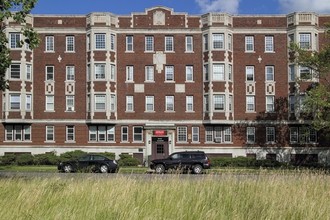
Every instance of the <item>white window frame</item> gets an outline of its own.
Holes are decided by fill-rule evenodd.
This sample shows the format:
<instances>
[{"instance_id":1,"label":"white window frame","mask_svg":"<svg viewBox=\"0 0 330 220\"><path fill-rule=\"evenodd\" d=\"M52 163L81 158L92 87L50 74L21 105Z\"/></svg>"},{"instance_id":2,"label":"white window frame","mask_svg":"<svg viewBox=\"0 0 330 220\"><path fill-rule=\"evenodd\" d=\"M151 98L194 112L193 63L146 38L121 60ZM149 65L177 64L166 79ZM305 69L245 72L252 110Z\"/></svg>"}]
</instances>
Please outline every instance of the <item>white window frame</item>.
<instances>
[{"instance_id":1,"label":"white window frame","mask_svg":"<svg viewBox=\"0 0 330 220\"><path fill-rule=\"evenodd\" d=\"M224 94L214 94L213 97L213 107L214 105L213 110L216 111L225 111L226 107L226 102L225 98L226 99Z\"/></svg>"},{"instance_id":2,"label":"white window frame","mask_svg":"<svg viewBox=\"0 0 330 220\"><path fill-rule=\"evenodd\" d=\"M276 138L276 134L275 127L266 127L266 143L275 143Z\"/></svg>"},{"instance_id":3,"label":"white window frame","mask_svg":"<svg viewBox=\"0 0 330 220\"><path fill-rule=\"evenodd\" d=\"M66 111L72 112L76 110L74 110L75 102L75 96L73 95L66 95Z\"/></svg>"},{"instance_id":4,"label":"white window frame","mask_svg":"<svg viewBox=\"0 0 330 220\"><path fill-rule=\"evenodd\" d=\"M95 46L95 50L105 50L106 48L106 34L104 33L96 33L94 34L95 40L94 38Z\"/></svg>"},{"instance_id":5,"label":"white window frame","mask_svg":"<svg viewBox=\"0 0 330 220\"><path fill-rule=\"evenodd\" d=\"M126 111L129 112L133 112L134 110L134 96L129 95L127 96L126 97Z\"/></svg>"},{"instance_id":6,"label":"white window frame","mask_svg":"<svg viewBox=\"0 0 330 220\"><path fill-rule=\"evenodd\" d=\"M228 50L231 51L232 51L232 34L228 34Z\"/></svg>"},{"instance_id":7,"label":"white window frame","mask_svg":"<svg viewBox=\"0 0 330 220\"><path fill-rule=\"evenodd\" d=\"M266 112L274 112L275 110L275 96L271 95L266 95Z\"/></svg>"},{"instance_id":8,"label":"white window frame","mask_svg":"<svg viewBox=\"0 0 330 220\"><path fill-rule=\"evenodd\" d=\"M21 79L21 64L19 63L12 63L10 66L10 79L17 80Z\"/></svg>"},{"instance_id":9,"label":"white window frame","mask_svg":"<svg viewBox=\"0 0 330 220\"><path fill-rule=\"evenodd\" d=\"M305 49L308 50L312 48L312 46L311 33L299 33L299 45L301 49Z\"/></svg>"},{"instance_id":10,"label":"white window frame","mask_svg":"<svg viewBox=\"0 0 330 220\"><path fill-rule=\"evenodd\" d=\"M165 36L165 52L173 52L174 50L174 37L172 36Z\"/></svg>"},{"instance_id":11,"label":"white window frame","mask_svg":"<svg viewBox=\"0 0 330 220\"><path fill-rule=\"evenodd\" d=\"M128 126L122 126L121 129L121 142L128 142L129 135L129 131Z\"/></svg>"},{"instance_id":12,"label":"white window frame","mask_svg":"<svg viewBox=\"0 0 330 220\"><path fill-rule=\"evenodd\" d=\"M275 70L274 66L265 66L265 78L266 80L264 81L269 82L274 82L275 80L275 72L274 68Z\"/></svg>"},{"instance_id":13,"label":"white window frame","mask_svg":"<svg viewBox=\"0 0 330 220\"><path fill-rule=\"evenodd\" d=\"M115 51L116 47L116 35L114 34L110 34L110 49L111 51Z\"/></svg>"},{"instance_id":14,"label":"white window frame","mask_svg":"<svg viewBox=\"0 0 330 220\"><path fill-rule=\"evenodd\" d=\"M134 66L130 65L128 66L126 66L126 82L134 82Z\"/></svg>"},{"instance_id":15,"label":"white window frame","mask_svg":"<svg viewBox=\"0 0 330 220\"><path fill-rule=\"evenodd\" d=\"M115 81L116 77L116 66L114 64L110 64L110 80Z\"/></svg>"},{"instance_id":16,"label":"white window frame","mask_svg":"<svg viewBox=\"0 0 330 220\"><path fill-rule=\"evenodd\" d=\"M232 73L233 69L231 64L229 64L228 67L228 80L231 81L233 80L233 71Z\"/></svg>"},{"instance_id":17,"label":"white window frame","mask_svg":"<svg viewBox=\"0 0 330 220\"><path fill-rule=\"evenodd\" d=\"M145 51L148 52L154 52L154 36L147 35L149 36L145 36Z\"/></svg>"},{"instance_id":18,"label":"white window frame","mask_svg":"<svg viewBox=\"0 0 330 220\"><path fill-rule=\"evenodd\" d=\"M274 36L273 36L267 35L269 36L265 36L265 52L269 52L268 53L274 52Z\"/></svg>"},{"instance_id":19,"label":"white window frame","mask_svg":"<svg viewBox=\"0 0 330 220\"><path fill-rule=\"evenodd\" d=\"M248 35L250 36L245 36L245 52L254 52L254 36Z\"/></svg>"},{"instance_id":20,"label":"white window frame","mask_svg":"<svg viewBox=\"0 0 330 220\"><path fill-rule=\"evenodd\" d=\"M45 46L46 52L54 52L54 36L46 36L45 39Z\"/></svg>"},{"instance_id":21,"label":"white window frame","mask_svg":"<svg viewBox=\"0 0 330 220\"><path fill-rule=\"evenodd\" d=\"M9 94L9 105L10 103L9 108L10 110L19 111L21 108L21 95L19 94Z\"/></svg>"},{"instance_id":22,"label":"white window frame","mask_svg":"<svg viewBox=\"0 0 330 220\"><path fill-rule=\"evenodd\" d=\"M111 94L110 97L110 110L111 112L115 112L116 110L116 94Z\"/></svg>"},{"instance_id":23,"label":"white window frame","mask_svg":"<svg viewBox=\"0 0 330 220\"><path fill-rule=\"evenodd\" d=\"M44 141L48 142L52 142L55 141L55 133L54 126L48 125L47 124L45 131L46 129L46 133L45 137L46 135L46 140Z\"/></svg>"},{"instance_id":24,"label":"white window frame","mask_svg":"<svg viewBox=\"0 0 330 220\"><path fill-rule=\"evenodd\" d=\"M100 111L102 112L106 110L107 103L106 100L107 99L105 94L95 94L94 97L94 110L96 111Z\"/></svg>"},{"instance_id":25,"label":"white window frame","mask_svg":"<svg viewBox=\"0 0 330 220\"><path fill-rule=\"evenodd\" d=\"M66 52L75 52L75 37L72 35L68 36L66 36Z\"/></svg>"},{"instance_id":26,"label":"white window frame","mask_svg":"<svg viewBox=\"0 0 330 220\"><path fill-rule=\"evenodd\" d=\"M98 63L94 65L94 79L97 80L104 80L106 79L105 74L106 76L106 64L102 63Z\"/></svg>"},{"instance_id":27,"label":"white window frame","mask_svg":"<svg viewBox=\"0 0 330 220\"><path fill-rule=\"evenodd\" d=\"M192 129L192 142L195 143L199 143L200 140L199 135L200 135L199 132L199 127L195 126L193 126Z\"/></svg>"},{"instance_id":28,"label":"white window frame","mask_svg":"<svg viewBox=\"0 0 330 220\"><path fill-rule=\"evenodd\" d=\"M26 64L26 80L31 80L32 78L32 65L30 64Z\"/></svg>"},{"instance_id":29,"label":"white window frame","mask_svg":"<svg viewBox=\"0 0 330 220\"><path fill-rule=\"evenodd\" d=\"M174 81L174 66L165 66L165 81L175 82Z\"/></svg>"},{"instance_id":30,"label":"white window frame","mask_svg":"<svg viewBox=\"0 0 330 220\"><path fill-rule=\"evenodd\" d=\"M293 144L299 143L299 131L298 127L290 127L290 143Z\"/></svg>"},{"instance_id":31,"label":"white window frame","mask_svg":"<svg viewBox=\"0 0 330 220\"><path fill-rule=\"evenodd\" d=\"M186 143L187 141L187 127L185 126L178 126L177 129L177 142L182 143Z\"/></svg>"},{"instance_id":32,"label":"white window frame","mask_svg":"<svg viewBox=\"0 0 330 220\"><path fill-rule=\"evenodd\" d=\"M31 126L29 125L23 125L18 124L14 125L5 125L5 141L25 142L29 142L32 140L31 137Z\"/></svg>"},{"instance_id":33,"label":"white window frame","mask_svg":"<svg viewBox=\"0 0 330 220\"><path fill-rule=\"evenodd\" d=\"M190 95L186 96L186 112L194 112L194 96Z\"/></svg>"},{"instance_id":34,"label":"white window frame","mask_svg":"<svg viewBox=\"0 0 330 220\"><path fill-rule=\"evenodd\" d=\"M246 142L249 144L254 144L255 142L255 127L247 127L246 130L246 138L247 138Z\"/></svg>"},{"instance_id":35,"label":"white window frame","mask_svg":"<svg viewBox=\"0 0 330 220\"><path fill-rule=\"evenodd\" d=\"M193 82L194 80L194 69L193 65L187 65L186 68L186 82Z\"/></svg>"},{"instance_id":36,"label":"white window frame","mask_svg":"<svg viewBox=\"0 0 330 220\"><path fill-rule=\"evenodd\" d=\"M145 66L145 81L148 82L154 82L154 66Z\"/></svg>"},{"instance_id":37,"label":"white window frame","mask_svg":"<svg viewBox=\"0 0 330 220\"><path fill-rule=\"evenodd\" d=\"M134 126L133 129L133 142L143 142L143 127L141 126Z\"/></svg>"},{"instance_id":38,"label":"white window frame","mask_svg":"<svg viewBox=\"0 0 330 220\"><path fill-rule=\"evenodd\" d=\"M75 126L71 125L67 125L66 128L66 142L75 142Z\"/></svg>"},{"instance_id":39,"label":"white window frame","mask_svg":"<svg viewBox=\"0 0 330 220\"><path fill-rule=\"evenodd\" d=\"M55 110L54 95L46 95L46 107L45 105L46 111L53 111Z\"/></svg>"},{"instance_id":40,"label":"white window frame","mask_svg":"<svg viewBox=\"0 0 330 220\"><path fill-rule=\"evenodd\" d=\"M66 66L66 81L75 81L75 66L69 65L71 66Z\"/></svg>"},{"instance_id":41,"label":"white window frame","mask_svg":"<svg viewBox=\"0 0 330 220\"><path fill-rule=\"evenodd\" d=\"M305 81L312 80L313 78L313 72L311 68L303 66L299 66L299 76L301 80L307 80ZM308 77L304 77L305 74Z\"/></svg>"},{"instance_id":42,"label":"white window frame","mask_svg":"<svg viewBox=\"0 0 330 220\"><path fill-rule=\"evenodd\" d=\"M21 39L21 34L18 32L12 32L10 33L9 34L9 45L11 49L13 49L20 48L20 44L19 46Z\"/></svg>"},{"instance_id":43,"label":"white window frame","mask_svg":"<svg viewBox=\"0 0 330 220\"><path fill-rule=\"evenodd\" d=\"M296 99L295 95L289 95L289 111L292 113L296 112L295 111L295 107Z\"/></svg>"},{"instance_id":44,"label":"white window frame","mask_svg":"<svg viewBox=\"0 0 330 220\"><path fill-rule=\"evenodd\" d=\"M203 47L204 51L208 51L209 49L209 43L208 34L204 34L203 37Z\"/></svg>"},{"instance_id":45,"label":"white window frame","mask_svg":"<svg viewBox=\"0 0 330 220\"><path fill-rule=\"evenodd\" d=\"M148 112L154 112L154 96L146 96L145 99L145 111Z\"/></svg>"},{"instance_id":46,"label":"white window frame","mask_svg":"<svg viewBox=\"0 0 330 220\"><path fill-rule=\"evenodd\" d=\"M246 66L246 81L249 82L255 82L255 73L254 66Z\"/></svg>"},{"instance_id":47,"label":"white window frame","mask_svg":"<svg viewBox=\"0 0 330 220\"><path fill-rule=\"evenodd\" d=\"M26 94L25 99L26 100L25 107L26 112L27 111L31 111L32 109L32 95L30 94Z\"/></svg>"},{"instance_id":48,"label":"white window frame","mask_svg":"<svg viewBox=\"0 0 330 220\"><path fill-rule=\"evenodd\" d=\"M167 112L171 112L175 111L174 104L174 96L166 96L165 99L165 111Z\"/></svg>"},{"instance_id":49,"label":"white window frame","mask_svg":"<svg viewBox=\"0 0 330 220\"><path fill-rule=\"evenodd\" d=\"M289 70L289 82L295 82L296 75L295 72L295 68L296 70L295 64L290 64L289 67L288 72Z\"/></svg>"},{"instance_id":50,"label":"white window frame","mask_svg":"<svg viewBox=\"0 0 330 220\"><path fill-rule=\"evenodd\" d=\"M45 69L46 75L45 73L46 77L45 75L46 78L46 81L54 81L55 79L55 67L53 66L46 66Z\"/></svg>"},{"instance_id":51,"label":"white window frame","mask_svg":"<svg viewBox=\"0 0 330 220\"><path fill-rule=\"evenodd\" d=\"M126 52L133 52L134 50L134 39L133 35L127 35L126 38Z\"/></svg>"},{"instance_id":52,"label":"white window frame","mask_svg":"<svg viewBox=\"0 0 330 220\"><path fill-rule=\"evenodd\" d=\"M213 71L213 77L212 77L214 81L225 81L225 64L220 63L216 63L215 65L214 63L212 67Z\"/></svg>"},{"instance_id":53,"label":"white window frame","mask_svg":"<svg viewBox=\"0 0 330 220\"><path fill-rule=\"evenodd\" d=\"M251 95L247 95L249 96L246 96L246 112L255 112L255 96Z\"/></svg>"},{"instance_id":54,"label":"white window frame","mask_svg":"<svg viewBox=\"0 0 330 220\"><path fill-rule=\"evenodd\" d=\"M193 52L194 48L193 47L193 36L186 36L185 39L185 51L188 52Z\"/></svg>"},{"instance_id":55,"label":"white window frame","mask_svg":"<svg viewBox=\"0 0 330 220\"><path fill-rule=\"evenodd\" d=\"M209 80L209 64L204 64L203 68L204 74L204 81L208 82Z\"/></svg>"},{"instance_id":56,"label":"white window frame","mask_svg":"<svg viewBox=\"0 0 330 220\"><path fill-rule=\"evenodd\" d=\"M213 49L216 50L221 50L225 49L225 35L222 33L213 33L212 35L212 39Z\"/></svg>"}]
</instances>

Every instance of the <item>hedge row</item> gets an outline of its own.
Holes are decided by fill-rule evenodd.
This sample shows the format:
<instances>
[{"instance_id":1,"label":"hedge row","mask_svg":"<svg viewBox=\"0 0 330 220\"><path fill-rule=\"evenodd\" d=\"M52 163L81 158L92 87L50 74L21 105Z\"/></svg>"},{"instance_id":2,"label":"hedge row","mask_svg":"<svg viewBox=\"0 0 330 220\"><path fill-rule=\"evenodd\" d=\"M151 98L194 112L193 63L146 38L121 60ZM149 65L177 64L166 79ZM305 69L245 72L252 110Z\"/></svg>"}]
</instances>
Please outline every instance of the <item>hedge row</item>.
<instances>
[{"instance_id":1,"label":"hedge row","mask_svg":"<svg viewBox=\"0 0 330 220\"><path fill-rule=\"evenodd\" d=\"M55 152L49 152L42 154L34 154L36 155L28 154L7 154L0 157L0 165L22 165L20 166L29 165L56 165L62 161L74 160L86 154L86 152L79 150L72 151L66 152L58 156ZM134 158L130 155L126 154L121 154L118 162L120 166L136 166L140 164L140 162L138 159ZM111 159L115 159L115 154L110 152L106 152L102 153L96 153L102 155L103 155Z\"/></svg>"},{"instance_id":2,"label":"hedge row","mask_svg":"<svg viewBox=\"0 0 330 220\"><path fill-rule=\"evenodd\" d=\"M276 161L265 159L267 160L256 160L255 158L243 157L230 158L222 157L214 157L216 158L211 158L211 163L212 167L279 167L288 165L277 161Z\"/></svg>"}]
</instances>

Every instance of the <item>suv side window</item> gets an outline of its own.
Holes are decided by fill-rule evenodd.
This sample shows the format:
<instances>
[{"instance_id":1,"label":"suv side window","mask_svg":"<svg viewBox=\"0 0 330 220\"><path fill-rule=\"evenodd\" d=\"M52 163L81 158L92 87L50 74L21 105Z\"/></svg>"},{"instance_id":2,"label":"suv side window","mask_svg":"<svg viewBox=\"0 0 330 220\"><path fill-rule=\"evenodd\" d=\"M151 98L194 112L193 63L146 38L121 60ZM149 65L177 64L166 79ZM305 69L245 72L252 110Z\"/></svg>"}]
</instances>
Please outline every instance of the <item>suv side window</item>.
<instances>
[{"instance_id":1,"label":"suv side window","mask_svg":"<svg viewBox=\"0 0 330 220\"><path fill-rule=\"evenodd\" d=\"M173 159L178 159L182 158L182 155L180 154L174 154L170 157Z\"/></svg>"},{"instance_id":2,"label":"suv side window","mask_svg":"<svg viewBox=\"0 0 330 220\"><path fill-rule=\"evenodd\" d=\"M197 159L204 159L205 158L204 154L192 154L192 158Z\"/></svg>"},{"instance_id":3,"label":"suv side window","mask_svg":"<svg viewBox=\"0 0 330 220\"><path fill-rule=\"evenodd\" d=\"M182 154L182 158L185 159L190 159L190 154Z\"/></svg>"}]
</instances>

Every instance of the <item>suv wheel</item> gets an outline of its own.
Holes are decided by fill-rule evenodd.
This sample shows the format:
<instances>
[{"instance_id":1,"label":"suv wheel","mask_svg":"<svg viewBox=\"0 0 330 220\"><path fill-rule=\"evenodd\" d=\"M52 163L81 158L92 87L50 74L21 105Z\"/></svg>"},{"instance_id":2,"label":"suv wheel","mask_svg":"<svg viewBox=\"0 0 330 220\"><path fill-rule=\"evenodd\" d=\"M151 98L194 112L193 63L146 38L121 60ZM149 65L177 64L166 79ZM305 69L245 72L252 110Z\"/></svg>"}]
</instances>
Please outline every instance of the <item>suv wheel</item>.
<instances>
[{"instance_id":1,"label":"suv wheel","mask_svg":"<svg viewBox=\"0 0 330 220\"><path fill-rule=\"evenodd\" d=\"M63 168L64 172L67 173L71 173L72 171L72 166L68 164L69 165L65 165Z\"/></svg>"},{"instance_id":2,"label":"suv wheel","mask_svg":"<svg viewBox=\"0 0 330 220\"><path fill-rule=\"evenodd\" d=\"M108 173L108 169L109 170L107 166L105 165L101 165L100 168L100 172L103 173Z\"/></svg>"},{"instance_id":3,"label":"suv wheel","mask_svg":"<svg viewBox=\"0 0 330 220\"><path fill-rule=\"evenodd\" d=\"M203 167L201 165L197 164L195 165L194 165L192 169L194 174L201 174L203 171Z\"/></svg>"},{"instance_id":4,"label":"suv wheel","mask_svg":"<svg viewBox=\"0 0 330 220\"><path fill-rule=\"evenodd\" d=\"M161 174L165 172L165 168L163 164L157 164L155 167L155 171L157 174Z\"/></svg>"}]
</instances>

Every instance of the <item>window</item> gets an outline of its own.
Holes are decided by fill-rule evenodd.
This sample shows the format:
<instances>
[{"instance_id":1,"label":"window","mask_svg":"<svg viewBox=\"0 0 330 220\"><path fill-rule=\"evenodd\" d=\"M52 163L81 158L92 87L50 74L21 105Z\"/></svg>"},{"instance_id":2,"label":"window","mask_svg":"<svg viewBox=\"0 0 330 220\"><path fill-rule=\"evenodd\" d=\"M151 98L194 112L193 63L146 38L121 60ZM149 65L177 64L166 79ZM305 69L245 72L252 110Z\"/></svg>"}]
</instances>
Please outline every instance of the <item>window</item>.
<instances>
[{"instance_id":1,"label":"window","mask_svg":"<svg viewBox=\"0 0 330 220\"><path fill-rule=\"evenodd\" d=\"M187 67L186 65L186 81L188 81L192 82L194 80L193 77L193 66L192 65L188 65Z\"/></svg>"},{"instance_id":2,"label":"window","mask_svg":"<svg viewBox=\"0 0 330 220\"><path fill-rule=\"evenodd\" d=\"M266 142L271 143L275 142L275 127L266 127Z\"/></svg>"},{"instance_id":3,"label":"window","mask_svg":"<svg viewBox=\"0 0 330 220\"><path fill-rule=\"evenodd\" d=\"M110 80L115 80L116 76L115 78L116 74L116 69L115 65L111 64L110 67Z\"/></svg>"},{"instance_id":4,"label":"window","mask_svg":"<svg viewBox=\"0 0 330 220\"><path fill-rule=\"evenodd\" d=\"M6 141L20 141L18 142L25 141L31 141L31 126L29 125L5 125L5 135Z\"/></svg>"},{"instance_id":5,"label":"window","mask_svg":"<svg viewBox=\"0 0 330 220\"><path fill-rule=\"evenodd\" d=\"M9 99L10 103L10 107L9 105L10 110L20 110L21 108L21 98L20 94L11 94L9 95L10 101Z\"/></svg>"},{"instance_id":6,"label":"window","mask_svg":"<svg viewBox=\"0 0 330 220\"><path fill-rule=\"evenodd\" d=\"M248 52L254 52L254 37L252 36L246 36L245 39L245 51Z\"/></svg>"},{"instance_id":7,"label":"window","mask_svg":"<svg viewBox=\"0 0 330 220\"><path fill-rule=\"evenodd\" d=\"M246 96L246 111L249 112L255 112L255 97L253 96Z\"/></svg>"},{"instance_id":8,"label":"window","mask_svg":"<svg viewBox=\"0 0 330 220\"><path fill-rule=\"evenodd\" d=\"M231 127L225 127L223 128L224 136L224 142L227 143L232 142L231 137L232 132L231 131Z\"/></svg>"},{"instance_id":9,"label":"window","mask_svg":"<svg viewBox=\"0 0 330 220\"><path fill-rule=\"evenodd\" d=\"M295 80L295 66L296 65L292 64L290 65L289 66L289 82L294 82Z\"/></svg>"},{"instance_id":10,"label":"window","mask_svg":"<svg viewBox=\"0 0 330 220\"><path fill-rule=\"evenodd\" d=\"M230 34L228 34L228 50L232 50L232 35Z\"/></svg>"},{"instance_id":11,"label":"window","mask_svg":"<svg viewBox=\"0 0 330 220\"><path fill-rule=\"evenodd\" d=\"M9 42L10 40L9 44L11 49L20 48L20 33L9 33L10 37L9 35Z\"/></svg>"},{"instance_id":12,"label":"window","mask_svg":"<svg viewBox=\"0 0 330 220\"><path fill-rule=\"evenodd\" d=\"M194 97L192 96L186 96L186 111L189 112L193 112L194 110Z\"/></svg>"},{"instance_id":13,"label":"window","mask_svg":"<svg viewBox=\"0 0 330 220\"><path fill-rule=\"evenodd\" d=\"M272 36L265 36L265 52L274 52L274 37Z\"/></svg>"},{"instance_id":14,"label":"window","mask_svg":"<svg viewBox=\"0 0 330 220\"><path fill-rule=\"evenodd\" d=\"M145 81L154 82L154 66L145 66Z\"/></svg>"},{"instance_id":15,"label":"window","mask_svg":"<svg viewBox=\"0 0 330 220\"><path fill-rule=\"evenodd\" d=\"M247 139L247 143L250 144L251 144L255 143L255 127L247 127L246 131Z\"/></svg>"},{"instance_id":16,"label":"window","mask_svg":"<svg viewBox=\"0 0 330 220\"><path fill-rule=\"evenodd\" d=\"M110 97L110 110L111 112L115 112L116 110L116 95L115 94L111 94Z\"/></svg>"},{"instance_id":17,"label":"window","mask_svg":"<svg viewBox=\"0 0 330 220\"><path fill-rule=\"evenodd\" d=\"M299 67L300 77L300 78L306 80L311 80L312 78L312 70L310 68L301 66Z\"/></svg>"},{"instance_id":18,"label":"window","mask_svg":"<svg viewBox=\"0 0 330 220\"><path fill-rule=\"evenodd\" d=\"M110 50L115 50L115 40L116 36L113 34L111 34L110 37Z\"/></svg>"},{"instance_id":19,"label":"window","mask_svg":"<svg viewBox=\"0 0 330 220\"><path fill-rule=\"evenodd\" d=\"M185 47L186 51L187 52L193 52L193 36L186 36L185 40L186 38L186 49Z\"/></svg>"},{"instance_id":20,"label":"window","mask_svg":"<svg viewBox=\"0 0 330 220\"><path fill-rule=\"evenodd\" d=\"M205 81L209 81L209 68L208 70L209 66L208 64L205 64L203 69L204 71L204 79Z\"/></svg>"},{"instance_id":21,"label":"window","mask_svg":"<svg viewBox=\"0 0 330 220\"><path fill-rule=\"evenodd\" d=\"M46 66L46 81L54 81L54 66Z\"/></svg>"},{"instance_id":22,"label":"window","mask_svg":"<svg viewBox=\"0 0 330 220\"><path fill-rule=\"evenodd\" d=\"M104 95L98 94L100 95L95 95L95 111L105 111L106 109L106 95Z\"/></svg>"},{"instance_id":23,"label":"window","mask_svg":"<svg viewBox=\"0 0 330 220\"><path fill-rule=\"evenodd\" d=\"M154 96L146 96L145 99L146 106L145 107L146 111L151 112L149 111L153 112L154 110Z\"/></svg>"},{"instance_id":24,"label":"window","mask_svg":"<svg viewBox=\"0 0 330 220\"><path fill-rule=\"evenodd\" d=\"M206 142L219 143L231 143L232 141L232 132L231 127L225 126L207 126L205 132L205 138Z\"/></svg>"},{"instance_id":25,"label":"window","mask_svg":"<svg viewBox=\"0 0 330 220\"><path fill-rule=\"evenodd\" d=\"M232 112L233 108L233 96L231 95L229 95L229 111Z\"/></svg>"},{"instance_id":26,"label":"window","mask_svg":"<svg viewBox=\"0 0 330 220\"><path fill-rule=\"evenodd\" d=\"M302 144L318 143L317 142L317 133L315 129L308 127L291 127L290 130L290 143L293 144L297 143Z\"/></svg>"},{"instance_id":27,"label":"window","mask_svg":"<svg viewBox=\"0 0 330 220\"><path fill-rule=\"evenodd\" d=\"M165 103L166 108L165 111L174 111L174 96L166 96Z\"/></svg>"},{"instance_id":28,"label":"window","mask_svg":"<svg viewBox=\"0 0 330 220\"><path fill-rule=\"evenodd\" d=\"M289 111L292 113L296 112L295 111L295 96L294 95L290 95L289 98Z\"/></svg>"},{"instance_id":29,"label":"window","mask_svg":"<svg viewBox=\"0 0 330 220\"><path fill-rule=\"evenodd\" d=\"M266 96L266 112L274 112L274 96Z\"/></svg>"},{"instance_id":30,"label":"window","mask_svg":"<svg viewBox=\"0 0 330 220\"><path fill-rule=\"evenodd\" d=\"M75 67L73 66L66 66L66 81L74 81L75 79Z\"/></svg>"},{"instance_id":31,"label":"window","mask_svg":"<svg viewBox=\"0 0 330 220\"><path fill-rule=\"evenodd\" d=\"M11 64L10 67L10 78L13 79L19 79L21 78L20 73L20 64Z\"/></svg>"},{"instance_id":32,"label":"window","mask_svg":"<svg viewBox=\"0 0 330 220\"><path fill-rule=\"evenodd\" d=\"M54 96L52 95L46 95L46 111L54 111Z\"/></svg>"},{"instance_id":33,"label":"window","mask_svg":"<svg viewBox=\"0 0 330 220\"><path fill-rule=\"evenodd\" d=\"M298 127L291 127L290 130L290 143L298 143L299 141L299 136Z\"/></svg>"},{"instance_id":34,"label":"window","mask_svg":"<svg viewBox=\"0 0 330 220\"><path fill-rule=\"evenodd\" d=\"M134 111L134 101L133 96L126 96L126 111Z\"/></svg>"},{"instance_id":35,"label":"window","mask_svg":"<svg viewBox=\"0 0 330 220\"><path fill-rule=\"evenodd\" d=\"M224 49L224 34L217 33L213 33L215 34L212 34L213 42L213 49Z\"/></svg>"},{"instance_id":36,"label":"window","mask_svg":"<svg viewBox=\"0 0 330 220\"><path fill-rule=\"evenodd\" d=\"M26 80L31 80L32 78L32 65L31 64L27 64L26 67Z\"/></svg>"},{"instance_id":37,"label":"window","mask_svg":"<svg viewBox=\"0 0 330 220\"><path fill-rule=\"evenodd\" d=\"M199 127L192 127L192 142L199 142Z\"/></svg>"},{"instance_id":38,"label":"window","mask_svg":"<svg viewBox=\"0 0 330 220\"><path fill-rule=\"evenodd\" d=\"M204 111L207 112L209 111L209 96L208 95L204 95Z\"/></svg>"},{"instance_id":39,"label":"window","mask_svg":"<svg viewBox=\"0 0 330 220\"><path fill-rule=\"evenodd\" d=\"M230 63L228 66L228 80L231 81L232 81L233 77L232 76L232 66Z\"/></svg>"},{"instance_id":40,"label":"window","mask_svg":"<svg viewBox=\"0 0 330 220\"><path fill-rule=\"evenodd\" d=\"M174 66L165 66L165 81L174 81Z\"/></svg>"},{"instance_id":41,"label":"window","mask_svg":"<svg viewBox=\"0 0 330 220\"><path fill-rule=\"evenodd\" d=\"M92 125L94 126L89 126L89 141L94 142L114 142L115 140L115 126L110 126L100 125L96 126Z\"/></svg>"},{"instance_id":42,"label":"window","mask_svg":"<svg viewBox=\"0 0 330 220\"><path fill-rule=\"evenodd\" d=\"M166 52L170 52L174 51L174 45L173 36L165 36L165 50Z\"/></svg>"},{"instance_id":43,"label":"window","mask_svg":"<svg viewBox=\"0 0 330 220\"><path fill-rule=\"evenodd\" d=\"M224 81L225 79L224 64L213 64L213 80L219 80Z\"/></svg>"},{"instance_id":44,"label":"window","mask_svg":"<svg viewBox=\"0 0 330 220\"><path fill-rule=\"evenodd\" d=\"M133 127L133 141L136 142L142 142L143 140L143 128L141 127Z\"/></svg>"},{"instance_id":45,"label":"window","mask_svg":"<svg viewBox=\"0 0 330 220\"><path fill-rule=\"evenodd\" d=\"M46 36L46 52L53 52L54 50L54 36Z\"/></svg>"},{"instance_id":46,"label":"window","mask_svg":"<svg viewBox=\"0 0 330 220\"><path fill-rule=\"evenodd\" d=\"M91 50L91 39L89 38L91 38L89 33L87 36L87 50Z\"/></svg>"},{"instance_id":47,"label":"window","mask_svg":"<svg viewBox=\"0 0 330 220\"><path fill-rule=\"evenodd\" d=\"M217 111L224 111L225 109L225 95L215 95L213 96L214 102L214 110Z\"/></svg>"},{"instance_id":48,"label":"window","mask_svg":"<svg viewBox=\"0 0 330 220\"><path fill-rule=\"evenodd\" d=\"M26 108L25 106L26 111L31 111L32 107L32 95L28 94L26 96Z\"/></svg>"},{"instance_id":49,"label":"window","mask_svg":"<svg viewBox=\"0 0 330 220\"><path fill-rule=\"evenodd\" d=\"M177 141L180 142L187 142L187 127L183 126L179 127L177 129Z\"/></svg>"},{"instance_id":50,"label":"window","mask_svg":"<svg viewBox=\"0 0 330 220\"><path fill-rule=\"evenodd\" d=\"M55 140L54 131L54 126L46 126L46 141L53 141Z\"/></svg>"},{"instance_id":51,"label":"window","mask_svg":"<svg viewBox=\"0 0 330 220\"><path fill-rule=\"evenodd\" d=\"M299 34L299 40L300 48L303 49L311 49L311 34L309 33L303 33Z\"/></svg>"},{"instance_id":52,"label":"window","mask_svg":"<svg viewBox=\"0 0 330 220\"><path fill-rule=\"evenodd\" d=\"M126 66L126 81L132 82L134 79L134 66Z\"/></svg>"},{"instance_id":53,"label":"window","mask_svg":"<svg viewBox=\"0 0 330 220\"><path fill-rule=\"evenodd\" d=\"M254 66L246 66L246 81L255 81L254 76Z\"/></svg>"},{"instance_id":54,"label":"window","mask_svg":"<svg viewBox=\"0 0 330 220\"><path fill-rule=\"evenodd\" d=\"M66 36L66 51L69 52L74 52L75 50L75 37L73 36Z\"/></svg>"},{"instance_id":55,"label":"window","mask_svg":"<svg viewBox=\"0 0 330 220\"><path fill-rule=\"evenodd\" d=\"M121 141L124 142L128 142L128 127L126 126L122 126L121 129Z\"/></svg>"},{"instance_id":56,"label":"window","mask_svg":"<svg viewBox=\"0 0 330 220\"><path fill-rule=\"evenodd\" d=\"M95 64L95 77L96 81L98 79L105 79L105 64Z\"/></svg>"},{"instance_id":57,"label":"window","mask_svg":"<svg viewBox=\"0 0 330 220\"><path fill-rule=\"evenodd\" d=\"M134 44L134 39L132 35L128 35L127 37L126 35L126 51L134 51L134 49L133 44L134 46L133 42Z\"/></svg>"},{"instance_id":58,"label":"window","mask_svg":"<svg viewBox=\"0 0 330 220\"><path fill-rule=\"evenodd\" d=\"M74 111L74 100L75 100L73 95L67 95L66 98L66 111Z\"/></svg>"},{"instance_id":59,"label":"window","mask_svg":"<svg viewBox=\"0 0 330 220\"><path fill-rule=\"evenodd\" d=\"M102 33L97 33L99 34L95 34L95 49L105 49L106 47L106 34Z\"/></svg>"},{"instance_id":60,"label":"window","mask_svg":"<svg viewBox=\"0 0 330 220\"><path fill-rule=\"evenodd\" d=\"M266 81L274 81L274 66L266 66L265 69Z\"/></svg>"},{"instance_id":61,"label":"window","mask_svg":"<svg viewBox=\"0 0 330 220\"><path fill-rule=\"evenodd\" d=\"M154 51L154 37L152 36L146 36L145 39L145 51Z\"/></svg>"},{"instance_id":62,"label":"window","mask_svg":"<svg viewBox=\"0 0 330 220\"><path fill-rule=\"evenodd\" d=\"M91 67L89 63L87 66L87 80L90 81L91 79Z\"/></svg>"},{"instance_id":63,"label":"window","mask_svg":"<svg viewBox=\"0 0 330 220\"><path fill-rule=\"evenodd\" d=\"M204 50L207 51L208 49L208 34L204 34L203 36Z\"/></svg>"},{"instance_id":64,"label":"window","mask_svg":"<svg viewBox=\"0 0 330 220\"><path fill-rule=\"evenodd\" d=\"M69 142L74 142L75 140L75 127L72 125L68 125L70 126L66 126L66 141Z\"/></svg>"}]
</instances>

